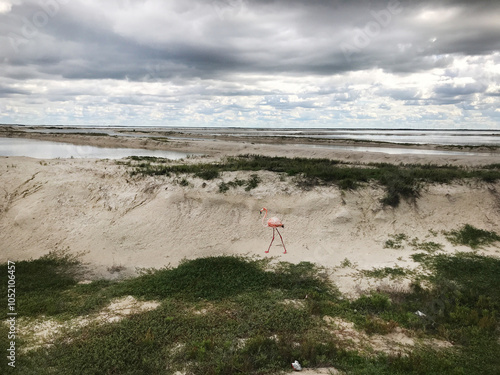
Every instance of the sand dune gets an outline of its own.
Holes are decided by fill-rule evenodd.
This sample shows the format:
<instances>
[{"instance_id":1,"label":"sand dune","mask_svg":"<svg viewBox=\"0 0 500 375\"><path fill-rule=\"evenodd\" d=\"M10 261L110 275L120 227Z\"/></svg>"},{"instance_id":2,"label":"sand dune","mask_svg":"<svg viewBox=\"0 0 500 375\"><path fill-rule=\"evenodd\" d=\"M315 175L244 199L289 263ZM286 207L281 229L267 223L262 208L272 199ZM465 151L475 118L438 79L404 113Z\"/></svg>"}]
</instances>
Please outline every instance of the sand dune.
<instances>
[{"instance_id":1,"label":"sand dune","mask_svg":"<svg viewBox=\"0 0 500 375\"><path fill-rule=\"evenodd\" d=\"M218 181L205 181L188 175L189 187L178 184L179 177L131 177L124 166L105 160L41 160L17 158L0 158L0 261L35 258L54 250L68 250L73 253L84 253L82 259L90 265L94 277L116 278L134 274L136 268L174 266L183 259L225 254L271 257L292 262L309 261L326 266L341 290L352 294L371 285L369 280L361 281L354 277L352 268L334 269L347 259L359 269L399 265L405 267L413 267L410 255L415 251L409 247L402 249L385 249L384 244L391 234L404 233L411 237L442 243L445 251L454 252L457 248L446 241L440 231L454 229L466 223L488 230L500 231L500 183L492 184L472 182L450 185L428 185L416 203L403 202L397 209L383 207L378 200L385 194L382 188L372 185L353 191L341 191L335 187L317 187L309 191L300 190L290 178L282 178L270 172L258 172L263 182L255 189L247 192L242 188L232 189L224 194L218 192ZM282 232L288 251L285 256L279 240L274 242L269 254L264 253L271 239L272 230L261 225L259 210L264 206L268 208L271 216L279 216L286 225ZM225 172L222 179L249 178L247 172ZM498 249L494 247L484 251L498 255Z\"/></svg>"}]
</instances>

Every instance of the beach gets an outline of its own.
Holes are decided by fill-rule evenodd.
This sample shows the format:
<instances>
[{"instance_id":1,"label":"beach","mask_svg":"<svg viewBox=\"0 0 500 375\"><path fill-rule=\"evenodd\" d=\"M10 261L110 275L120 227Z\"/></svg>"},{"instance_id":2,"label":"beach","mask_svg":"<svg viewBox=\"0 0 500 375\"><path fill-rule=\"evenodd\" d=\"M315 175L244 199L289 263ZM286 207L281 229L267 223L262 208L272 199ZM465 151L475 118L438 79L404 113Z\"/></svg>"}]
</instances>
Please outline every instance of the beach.
<instances>
[{"instance_id":1,"label":"beach","mask_svg":"<svg viewBox=\"0 0 500 375\"><path fill-rule=\"evenodd\" d=\"M121 278L136 275L140 269L176 266L184 259L224 255L239 255L251 257L272 257L277 261L310 262L322 265L342 292L354 297L369 289L391 285L391 280L360 279L357 270L381 267L417 267L410 256L416 251L409 245L402 249L385 248L386 242L391 236L404 233L410 239L442 243L444 253L470 249L449 244L443 233L468 224L490 231L498 231L500 223L500 183L471 180L447 184L426 184L415 201L403 200L397 208L382 205L384 188L373 182L354 190L341 190L336 185L318 186L306 189L297 185L293 177L267 171L257 171L261 183L249 192L240 187L221 193L218 186L222 182L247 179L255 172L243 171L223 172L219 178L207 181L192 175L152 176L131 175L126 165L116 160L84 159L38 159L23 157L0 157L1 214L0 227L0 261L34 259L56 250L79 254L88 267L87 278ZM225 157L246 154L293 157L326 158L355 163L403 163L478 166L496 163L499 155L496 150L478 151L472 156L459 155L391 154L375 152L357 152L315 148L286 139L233 139L229 136L192 139L159 140L137 137L116 137L75 134L18 133L4 129L0 136L12 136L108 147L125 147L169 150L201 154L177 162L189 164L216 162ZM281 231L288 251L285 255L277 236L269 254L264 253L272 237L272 230L262 226L259 209L267 207L271 216L278 216L286 226ZM488 255L499 256L498 247L491 246L481 250ZM352 268L338 267L341 263L356 265Z\"/></svg>"}]
</instances>

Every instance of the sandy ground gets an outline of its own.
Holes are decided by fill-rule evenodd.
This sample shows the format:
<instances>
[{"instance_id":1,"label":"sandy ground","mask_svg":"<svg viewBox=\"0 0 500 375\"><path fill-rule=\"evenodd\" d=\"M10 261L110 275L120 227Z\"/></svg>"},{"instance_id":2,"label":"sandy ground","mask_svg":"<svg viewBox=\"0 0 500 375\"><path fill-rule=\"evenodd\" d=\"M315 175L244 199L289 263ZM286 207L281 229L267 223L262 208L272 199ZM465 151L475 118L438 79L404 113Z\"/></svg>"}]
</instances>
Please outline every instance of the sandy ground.
<instances>
[{"instance_id":1,"label":"sandy ground","mask_svg":"<svg viewBox=\"0 0 500 375\"><path fill-rule=\"evenodd\" d=\"M255 189L247 193L243 188L233 189L224 194L218 192L219 179L207 182L188 175L189 186L179 186L179 177L130 177L126 167L109 160L68 159L42 160L17 157L0 159L0 261L35 258L54 250L68 250L73 253L83 253L82 259L90 264L94 277L116 277L133 274L139 268L174 266L184 259L226 254L268 257L294 262L310 261L327 267L337 285L346 293L356 293L369 285L353 276L353 268L337 268L346 259L358 269L399 265L403 267L414 267L410 255L415 251L408 246L404 249L385 249L384 244L391 234L404 233L421 241L441 242L447 251L455 251L439 231L455 229L466 223L488 230L500 231L500 184L470 183L450 185L429 185L415 204L403 202L397 209L382 207L379 200L385 193L378 185L344 193L335 187L318 187L306 192L297 188L290 177L283 178L270 172L258 172L263 182ZM272 230L262 226L259 210L267 206L271 216L279 216L286 225L282 232L288 252L284 254L278 235L268 255L264 253L272 237ZM227 172L222 176L225 181L249 178L247 172ZM496 254L498 249L493 247L486 251Z\"/></svg>"},{"instance_id":2,"label":"sandy ground","mask_svg":"<svg viewBox=\"0 0 500 375\"><path fill-rule=\"evenodd\" d=\"M111 160L67 159L52 159L42 160L19 157L0 157L0 261L35 258L54 250L68 250L74 253L84 253L83 260L89 263L96 277L116 277L133 274L137 268L175 266L181 259L224 254L270 256L293 262L310 261L326 266L342 290L351 292L363 284L349 276L349 269L332 270L347 259L359 269L396 265L412 266L410 248L399 250L384 249L384 244L391 234L403 233L421 240L444 243L446 251L455 251L439 232L457 228L466 222L484 229L500 231L500 184L472 183L427 186L416 204L403 202L399 208L382 207L379 201L385 191L376 185L353 191L341 191L335 187L318 187L308 191L299 190L289 176L284 178L269 172L258 172L263 182L255 189L247 193L243 188L233 189L224 194L218 192L219 179L207 182L188 175L189 186L179 186L179 177L131 177L125 167ZM225 156L246 153L287 156L322 157L362 162L420 163L478 165L498 162L500 153L479 153L475 156L433 155L391 155L382 153L350 152L317 148L294 144L260 144L260 138L237 142L227 137L194 141L184 140L164 142L141 138L31 133L29 137L110 147L127 147L158 148L202 153L207 156L188 159L188 163L205 162ZM271 216L279 216L286 225L282 231L288 251L285 256L278 237L268 255L264 253L272 236L272 230L261 225L259 210L264 206L268 208ZM224 181L249 178L246 172L223 173ZM14 128L0 127L0 136L22 136L25 132L16 133ZM432 236L430 230L438 233L437 237Z\"/></svg>"},{"instance_id":3,"label":"sandy ground","mask_svg":"<svg viewBox=\"0 0 500 375\"><path fill-rule=\"evenodd\" d=\"M295 263L307 261L322 265L341 291L352 298L371 288L405 288L405 284L398 281L361 278L358 270L389 266L416 267L410 257L416 250L407 244L403 249L386 249L383 244L391 235L402 233L420 240L442 243L446 252L471 249L451 246L440 231L456 229L467 223L483 229L500 232L500 183L490 184L470 181L451 185L429 184L415 203L404 202L396 209L381 206L379 199L384 195L383 189L375 185L352 191L341 191L335 187L317 187L308 191L300 190L290 177L282 177L269 172L258 172L262 181L256 189L246 193L243 188L232 189L223 195L217 191L221 179L207 182L192 176L186 176L190 186L182 186L177 182L185 176L169 177L130 177L126 167L110 160L70 159L41 160L22 157L0 157L0 263L39 257L55 250L64 250L81 255L89 270L87 278L119 278L133 275L141 268L175 266L182 260L223 254L267 257ZM227 140L182 141L164 143L151 140L80 136L32 135L31 137L111 147L131 147L158 148L203 153L209 156L189 159L189 163L216 160L222 156L249 153L290 156L321 157L362 162L421 163L474 165L497 163L499 154L486 153L474 156L438 156L392 155L377 153L340 152L291 144L260 144L251 140L244 143ZM278 236L268 254L264 254L272 237L272 230L262 226L259 210L267 206L271 216L279 216L286 225L282 232L288 252L284 254ZM249 178L249 172L227 172L221 177L224 181ZM481 251L499 257L500 248L493 246ZM301 373L322 374L337 373L333 368Z\"/></svg>"}]
</instances>

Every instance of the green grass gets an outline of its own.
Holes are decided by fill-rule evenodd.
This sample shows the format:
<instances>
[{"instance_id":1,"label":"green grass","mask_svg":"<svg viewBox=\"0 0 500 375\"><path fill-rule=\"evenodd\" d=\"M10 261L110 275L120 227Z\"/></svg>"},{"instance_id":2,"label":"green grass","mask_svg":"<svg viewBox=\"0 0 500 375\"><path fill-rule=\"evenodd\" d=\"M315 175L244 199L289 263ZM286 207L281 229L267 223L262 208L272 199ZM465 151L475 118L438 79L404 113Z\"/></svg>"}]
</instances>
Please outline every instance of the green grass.
<instances>
[{"instance_id":1,"label":"green grass","mask_svg":"<svg viewBox=\"0 0 500 375\"><path fill-rule=\"evenodd\" d=\"M257 155L241 155L237 157L229 157L217 163L184 164L168 165L144 159L146 163L129 164L131 175L168 175L182 173L191 174L203 179L208 180L219 178L221 173L227 171L259 171L264 170L288 175L294 177L298 185L304 188L327 184L334 184L343 189L355 189L373 180L386 188L386 194L382 200L383 204L395 207L399 205L402 199L414 201L419 197L422 186L426 183L450 183L457 180L468 179L477 179L488 182L493 182L500 179L500 170L493 165L483 168L467 169L454 166L422 165L407 164L395 165L384 163L358 164L349 164L335 160L325 159L274 157Z\"/></svg>"},{"instance_id":2,"label":"green grass","mask_svg":"<svg viewBox=\"0 0 500 375\"><path fill-rule=\"evenodd\" d=\"M166 158L149 156L131 156L126 159L132 160L130 161L144 162L165 163L170 162L170 159Z\"/></svg>"},{"instance_id":3,"label":"green grass","mask_svg":"<svg viewBox=\"0 0 500 375\"><path fill-rule=\"evenodd\" d=\"M410 246L412 246L414 250L421 250L425 251L429 253L433 253L439 251L443 249L443 245L442 244L431 241L421 242L417 238L413 238L411 242L410 241Z\"/></svg>"},{"instance_id":4,"label":"green grass","mask_svg":"<svg viewBox=\"0 0 500 375\"><path fill-rule=\"evenodd\" d=\"M402 232L398 234L391 234L389 239L384 242L384 248L395 249L404 249L406 244L414 249L412 250L421 250L425 251L429 253L433 253L443 249L443 245L432 241L421 241L416 237L410 240L408 236Z\"/></svg>"},{"instance_id":5,"label":"green grass","mask_svg":"<svg viewBox=\"0 0 500 375\"><path fill-rule=\"evenodd\" d=\"M134 315L115 323L85 326L54 340L53 345L26 353L18 352L16 373L39 375L50 374L173 374L178 371L194 374L271 374L290 369L290 363L297 359L306 367L331 366L350 374L497 374L500 367L500 348L498 329L498 316L500 309L500 260L474 254L438 255L423 253L415 257L427 271L418 277L411 292L372 292L353 301L346 300L327 279L322 269L310 263L291 264L283 262L271 266L270 261L227 256L204 258L184 262L177 267L145 271L141 276L120 282L96 281L89 285L78 285L75 278L81 266L74 257L54 253L40 259L16 263L18 311L25 317L51 316L63 320L97 311L116 297L131 295L143 300L157 299L162 304L155 310ZM322 318L324 314L354 322L357 328L369 334L387 334L400 327L410 330L417 336L450 340L455 344L454 348L437 350L431 347L417 347L410 356L368 355L344 347L335 335L331 334ZM2 299L6 295L7 273L3 263L0 278ZM6 348L7 327L3 323L0 327L0 345ZM1 373L11 373L4 360L0 365ZM425 319L414 314L417 310L426 313ZM24 344L19 338L18 345Z\"/></svg>"},{"instance_id":6,"label":"green grass","mask_svg":"<svg viewBox=\"0 0 500 375\"><path fill-rule=\"evenodd\" d=\"M408 240L408 236L407 235L403 233L399 233L399 234L390 235L391 238L387 240L384 244L384 248L396 249L400 249L404 248L404 246L403 241L407 241Z\"/></svg>"},{"instance_id":7,"label":"green grass","mask_svg":"<svg viewBox=\"0 0 500 375\"><path fill-rule=\"evenodd\" d=\"M227 182L222 182L218 185L219 187L219 192L222 193L228 192L230 188L234 188L238 187L245 186L245 191L250 191L254 189L258 186L261 181L261 180L257 174L252 174L248 180L242 180L237 178L233 180L226 183Z\"/></svg>"},{"instance_id":8,"label":"green grass","mask_svg":"<svg viewBox=\"0 0 500 375\"><path fill-rule=\"evenodd\" d=\"M91 310L99 304L93 306L89 300L84 301L84 296L93 295L96 290L89 286L78 285L75 277L78 273L81 266L76 257L70 256L62 252L55 252L33 261L24 261L16 262L16 308L26 317L33 317L41 315L52 316L70 313L78 314ZM2 274L2 285L0 291L6 294L5 286L7 282L3 283L4 274ZM71 292L78 289L78 299L76 295Z\"/></svg>"},{"instance_id":9,"label":"green grass","mask_svg":"<svg viewBox=\"0 0 500 375\"><path fill-rule=\"evenodd\" d=\"M326 285L311 276L302 276L294 269L306 269L313 266L308 263L296 265L281 266L274 272L263 271L263 262L257 261L245 261L241 258L231 257L215 257L213 258L203 258L185 262L173 269L164 269L152 272L131 280L122 282L119 288L121 294L131 294L153 299L171 298L194 301L201 299L206 300L219 300L232 297L244 293L259 293L271 288L279 289L287 296L291 298L303 296L317 289L327 293Z\"/></svg>"},{"instance_id":10,"label":"green grass","mask_svg":"<svg viewBox=\"0 0 500 375\"><path fill-rule=\"evenodd\" d=\"M473 249L477 249L481 247L489 245L494 243L500 241L500 236L496 233L492 231L488 231L481 229L476 228L469 224L465 224L463 227L458 230L454 230L444 233L447 238L452 244L457 245L462 245L471 247Z\"/></svg>"},{"instance_id":11,"label":"green grass","mask_svg":"<svg viewBox=\"0 0 500 375\"><path fill-rule=\"evenodd\" d=\"M395 266L397 267L391 267L375 268L371 270L363 270L362 273L365 276L375 278L384 278L388 277L392 279L396 279L399 278L404 277L410 274L411 272L401 267Z\"/></svg>"}]
</instances>

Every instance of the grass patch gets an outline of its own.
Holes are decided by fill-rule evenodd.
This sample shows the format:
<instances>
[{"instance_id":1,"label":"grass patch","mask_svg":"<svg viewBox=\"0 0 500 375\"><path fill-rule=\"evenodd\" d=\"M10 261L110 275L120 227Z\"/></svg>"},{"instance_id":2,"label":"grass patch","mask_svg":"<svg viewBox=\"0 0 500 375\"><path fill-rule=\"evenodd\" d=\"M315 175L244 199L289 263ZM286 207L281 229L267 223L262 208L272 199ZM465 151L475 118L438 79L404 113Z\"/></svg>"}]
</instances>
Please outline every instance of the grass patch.
<instances>
[{"instance_id":1,"label":"grass patch","mask_svg":"<svg viewBox=\"0 0 500 375\"><path fill-rule=\"evenodd\" d=\"M417 238L413 238L411 242L410 241L410 246L412 246L414 250L421 250L425 251L429 253L434 253L438 251L443 250L443 246L442 244L431 241L421 242Z\"/></svg>"},{"instance_id":2,"label":"grass patch","mask_svg":"<svg viewBox=\"0 0 500 375\"><path fill-rule=\"evenodd\" d=\"M403 241L407 241L408 237L407 235L403 233L399 233L399 234L390 235L391 238L387 240L384 244L384 248L396 249L400 249L404 248Z\"/></svg>"},{"instance_id":3,"label":"grass patch","mask_svg":"<svg viewBox=\"0 0 500 375\"><path fill-rule=\"evenodd\" d=\"M264 266L268 263L264 261L252 261L236 257L209 257L184 262L174 269L169 268L147 273L140 277L122 282L119 288L122 295L130 294L154 299L171 298L193 301L200 300L219 300L247 293L259 293L271 288L281 290L284 296L291 298L303 298L308 294L318 291L327 293L329 289L327 284L314 276L316 267L309 263L301 263L293 265L287 263L279 264L274 271L265 271Z\"/></svg>"},{"instance_id":4,"label":"grass patch","mask_svg":"<svg viewBox=\"0 0 500 375\"><path fill-rule=\"evenodd\" d=\"M322 270L310 263L291 264L282 262L272 266L268 260L258 260L239 257L214 257L185 261L177 267L158 270L145 270L143 275L133 279L114 282L98 281L88 285L78 285L75 278L80 266L74 258L52 254L37 260L16 263L19 311L25 316L42 317L61 299L65 302L52 312L69 318L88 313L83 301L90 298L89 306L105 306L113 297L133 295L140 299L156 299L162 303L156 310L134 315L112 324L86 326L55 339L52 346L25 353L18 351L17 372L28 375L63 374L173 374L178 371L194 374L273 374L287 370L296 358L306 367L333 367L350 374L497 374L500 367L500 344L498 340L498 315L500 308L500 260L472 254L440 255L422 253L417 257L428 272L415 282L411 293L387 293L373 292L354 301L345 300L323 274ZM376 354L368 356L353 350L346 350L335 335L331 334L322 318L324 314L350 321L369 334L387 334L399 326L413 331L415 335L449 340L456 344L453 349L438 349L417 346L410 356ZM0 323L0 344L6 346L7 326ZM1 275L2 295L6 295L6 263ZM4 360L0 365L2 373L9 371ZM425 313L425 317L416 316L416 310ZM424 282L431 286L425 288L420 285ZM388 269L383 271L390 275L394 272Z\"/></svg>"},{"instance_id":5,"label":"grass patch","mask_svg":"<svg viewBox=\"0 0 500 375\"><path fill-rule=\"evenodd\" d=\"M343 189L354 189L373 180L386 188L386 196L381 200L383 204L395 207L399 205L402 199L413 201L419 197L422 186L426 183L451 183L452 181L473 178L488 182L493 182L500 179L500 170L493 165L486 168L467 169L455 166L420 165L408 164L394 165L385 163L357 164L349 164L339 161L327 159L272 157L257 155L241 155L237 157L228 157L218 163L206 163L187 165L153 165L149 162L144 164L130 165L132 175L167 175L183 173L192 174L200 178L208 180L219 178L222 171L257 171L264 170L293 176L298 186L307 189L315 186L327 184L334 184ZM227 189L224 185L222 190Z\"/></svg>"},{"instance_id":6,"label":"grass patch","mask_svg":"<svg viewBox=\"0 0 500 375\"><path fill-rule=\"evenodd\" d=\"M377 268L370 270L362 270L361 272L364 276L381 279L388 277L392 279L396 279L410 275L411 273L410 271L401 267L385 267L381 268Z\"/></svg>"},{"instance_id":7,"label":"grass patch","mask_svg":"<svg viewBox=\"0 0 500 375\"><path fill-rule=\"evenodd\" d=\"M83 308L84 303L80 304L74 300L72 294L67 292L77 286L77 281L75 277L80 273L81 266L77 258L66 253L62 252L53 252L36 260L24 261L16 262L16 307L18 311L22 311L22 316L33 316L44 315L51 316L64 314L70 312L75 312L79 307ZM7 295L6 285L7 286L6 273L2 273L0 291L3 295Z\"/></svg>"},{"instance_id":8,"label":"grass patch","mask_svg":"<svg viewBox=\"0 0 500 375\"><path fill-rule=\"evenodd\" d=\"M179 185L185 187L189 186L189 181L185 178L183 178L179 183Z\"/></svg>"},{"instance_id":9,"label":"grass patch","mask_svg":"<svg viewBox=\"0 0 500 375\"><path fill-rule=\"evenodd\" d=\"M432 280L439 281L454 281L456 288L462 293L456 296L464 300L468 299L471 304L475 303L481 296L491 301L496 308L500 308L500 277L500 260L495 258L487 257L469 253L459 253L453 256L442 254L430 258L430 268L438 275Z\"/></svg>"},{"instance_id":10,"label":"grass patch","mask_svg":"<svg viewBox=\"0 0 500 375\"><path fill-rule=\"evenodd\" d=\"M223 193L228 192L230 188L234 188L238 187L245 186L245 191L250 191L257 187L261 181L261 180L257 174L252 174L248 180L242 180L237 178L233 180L226 183L227 182L222 182L218 185L219 187L219 193Z\"/></svg>"},{"instance_id":11,"label":"grass patch","mask_svg":"<svg viewBox=\"0 0 500 375\"><path fill-rule=\"evenodd\" d=\"M141 162L158 163L167 163L171 161L171 160L167 158L148 156L132 156L125 158L131 161Z\"/></svg>"},{"instance_id":12,"label":"grass patch","mask_svg":"<svg viewBox=\"0 0 500 375\"><path fill-rule=\"evenodd\" d=\"M432 241L421 241L416 237L412 238L411 241L407 235L403 233L395 234L389 236L390 238L384 242L384 248L397 249L403 249L407 245L413 248L413 250L421 250L425 251L429 253L433 253L443 249L443 245Z\"/></svg>"},{"instance_id":13,"label":"grass patch","mask_svg":"<svg viewBox=\"0 0 500 375\"><path fill-rule=\"evenodd\" d=\"M466 224L461 228L457 230L453 230L448 232L444 232L445 236L452 244L457 245L461 245L468 246L473 249L477 249L481 247L489 245L496 242L500 241L500 236L496 232L479 229L472 226L473 225Z\"/></svg>"}]
</instances>

